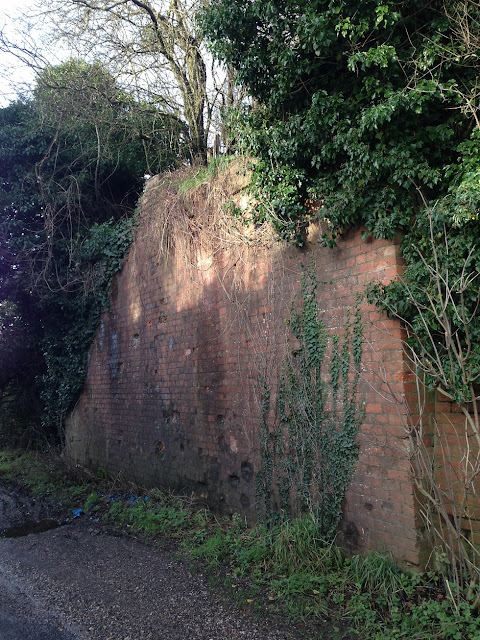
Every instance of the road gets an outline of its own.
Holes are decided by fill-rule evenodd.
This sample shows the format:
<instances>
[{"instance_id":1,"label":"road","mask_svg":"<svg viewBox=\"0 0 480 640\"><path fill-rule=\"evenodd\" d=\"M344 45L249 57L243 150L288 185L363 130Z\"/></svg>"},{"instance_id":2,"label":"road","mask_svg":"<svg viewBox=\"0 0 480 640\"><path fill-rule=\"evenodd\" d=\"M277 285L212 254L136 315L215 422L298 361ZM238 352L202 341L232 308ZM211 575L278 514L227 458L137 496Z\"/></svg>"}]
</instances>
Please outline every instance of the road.
<instances>
[{"instance_id":1,"label":"road","mask_svg":"<svg viewBox=\"0 0 480 640\"><path fill-rule=\"evenodd\" d=\"M192 572L169 551L117 533L83 516L56 529L15 538L0 538L0 640L307 640L306 631L297 625L278 618L254 619L248 609L237 608L226 601L222 594L210 589L206 577ZM13 520L18 520L20 509L15 509L16 498L10 495L8 485L0 485L0 531L13 523L7 512L15 513ZM37 504L32 506L24 498L22 509L29 512L29 518L42 512Z\"/></svg>"}]
</instances>

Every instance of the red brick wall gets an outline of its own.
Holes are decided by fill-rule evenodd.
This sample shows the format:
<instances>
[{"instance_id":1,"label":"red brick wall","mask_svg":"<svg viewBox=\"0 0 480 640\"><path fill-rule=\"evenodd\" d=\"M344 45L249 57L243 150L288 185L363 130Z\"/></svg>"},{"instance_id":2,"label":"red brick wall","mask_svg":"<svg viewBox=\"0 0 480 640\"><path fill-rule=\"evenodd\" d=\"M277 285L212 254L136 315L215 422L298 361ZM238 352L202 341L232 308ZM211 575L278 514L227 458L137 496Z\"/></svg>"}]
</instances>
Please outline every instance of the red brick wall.
<instances>
[{"instance_id":1,"label":"red brick wall","mask_svg":"<svg viewBox=\"0 0 480 640\"><path fill-rule=\"evenodd\" d=\"M278 244L267 247L250 247L246 244L220 248L213 255L199 249L192 267L180 250L164 258L151 241L151 220L145 219L123 269L112 286L110 311L104 314L93 346L85 389L67 424L67 453L72 459L94 468L100 466L114 474L121 473L143 485L169 487L184 492L222 512L239 512L250 520L255 520L255 476L260 467L259 438L261 403L258 382L260 370L275 385L285 345L286 323L292 299L299 289L302 265L308 265L313 253L319 284L316 295L327 325L332 332L343 328L347 308L355 305L355 297L371 279L389 280L399 272L397 246L387 241L362 242L360 230L348 234L335 249L324 248L312 234L305 252ZM365 303L362 308L366 339L359 401L365 401L367 414L359 435L360 457L345 504L345 514L340 533L344 544L357 551L369 548L391 548L398 560L417 563L419 558L414 497L400 405L392 401L392 394L402 395L406 375L399 327ZM163 207L161 197L154 206Z\"/></svg>"},{"instance_id":2,"label":"red brick wall","mask_svg":"<svg viewBox=\"0 0 480 640\"><path fill-rule=\"evenodd\" d=\"M480 450L474 413L472 404L466 404L465 409L470 410L470 419L466 418L460 407L438 391L434 396L427 430L428 436L424 439L425 449L430 465L429 472L433 467L436 482L441 490L441 499L442 505L451 522L455 523L464 538L469 557L479 567L480 550ZM436 525L436 532L444 535L448 545L450 541L451 532L443 519L439 520L432 514L432 519Z\"/></svg>"}]
</instances>

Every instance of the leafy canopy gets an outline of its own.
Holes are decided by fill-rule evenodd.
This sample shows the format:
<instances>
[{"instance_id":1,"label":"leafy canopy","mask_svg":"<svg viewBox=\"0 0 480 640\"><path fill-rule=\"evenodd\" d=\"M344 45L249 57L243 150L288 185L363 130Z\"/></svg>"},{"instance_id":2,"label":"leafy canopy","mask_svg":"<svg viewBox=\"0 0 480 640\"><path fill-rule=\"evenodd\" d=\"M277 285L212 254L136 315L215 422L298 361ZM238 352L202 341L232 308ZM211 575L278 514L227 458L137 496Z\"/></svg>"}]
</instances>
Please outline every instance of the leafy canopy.
<instances>
[{"instance_id":1,"label":"leafy canopy","mask_svg":"<svg viewBox=\"0 0 480 640\"><path fill-rule=\"evenodd\" d=\"M254 169L254 186L261 200L254 221L273 220L281 236L300 245L304 244L306 225L318 205L322 218L330 220L330 242L344 229L360 223L376 237L392 237L397 229L407 230L426 202L450 193L470 211L478 212L479 186L465 168L465 160L476 154L478 139L471 137L475 129L478 79L478 48L471 46L480 32L477 2L455 0L447 11L443 0L299 0L214 0L203 15L203 27L217 57L235 67L240 82L245 84L255 101L236 118L243 146L259 160Z\"/></svg>"},{"instance_id":2,"label":"leafy canopy","mask_svg":"<svg viewBox=\"0 0 480 640\"><path fill-rule=\"evenodd\" d=\"M46 68L40 75L31 101L13 103L0 111L0 361L3 365L0 377L0 406L7 397L9 407L19 406L25 390L43 401L36 408L43 413L43 426L61 430L63 417L83 385L88 352L101 311L105 308L110 280L120 267L131 238L133 211L147 172L158 172L175 164L181 157L181 127L148 105L136 102L131 96L120 90L112 76L99 65L73 60L56 67ZM0 433L10 424L18 424L17 416L9 410L0 415ZM39 416L29 415L28 420L38 421Z\"/></svg>"}]
</instances>

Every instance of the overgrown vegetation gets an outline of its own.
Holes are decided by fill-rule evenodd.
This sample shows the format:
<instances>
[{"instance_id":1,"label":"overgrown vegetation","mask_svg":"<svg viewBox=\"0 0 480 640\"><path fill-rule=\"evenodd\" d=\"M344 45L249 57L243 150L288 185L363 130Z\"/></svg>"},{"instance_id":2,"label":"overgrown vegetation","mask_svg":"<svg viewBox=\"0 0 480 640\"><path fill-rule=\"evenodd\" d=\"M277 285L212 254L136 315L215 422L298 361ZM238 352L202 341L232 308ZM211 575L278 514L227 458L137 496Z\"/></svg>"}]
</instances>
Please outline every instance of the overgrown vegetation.
<instances>
[{"instance_id":1,"label":"overgrown vegetation","mask_svg":"<svg viewBox=\"0 0 480 640\"><path fill-rule=\"evenodd\" d=\"M437 556L447 562L460 604L464 587L470 596L479 582L478 529L479 429L478 405L480 313L479 246L480 229L479 64L480 25L478 0L430 0L335 2L316 0L312 2L214 0L203 14L203 26L217 57L233 66L255 100L229 115L240 144L257 159L253 168L253 187L259 206L250 213L254 223L272 222L281 237L302 247L305 243L308 225L315 218L323 227L325 244L336 245L344 230L362 225L365 237L392 238L400 231L403 236L401 249L408 268L400 281L371 288L371 300L404 322L408 335L407 348L419 397L398 398L409 418L405 426L422 510ZM425 386L455 401L464 417L463 425L452 419L443 433L434 416L424 414Z\"/></svg>"},{"instance_id":2,"label":"overgrown vegetation","mask_svg":"<svg viewBox=\"0 0 480 640\"><path fill-rule=\"evenodd\" d=\"M267 422L267 414L270 408L270 390L264 388L261 436L262 469L257 473L256 482L258 505L264 519L268 522L304 513L310 513L323 540L333 540L342 514L342 505L358 456L358 446L355 439L363 417L363 409L357 397L362 351L362 325L359 307L354 310L353 327L349 310L341 343L339 335L333 335L330 340L316 301L317 278L313 260L302 274L300 297L293 300L288 323L294 340L287 344L287 352L282 362L277 401L278 420L270 429ZM325 362L328 348L329 355L328 377Z\"/></svg>"},{"instance_id":3,"label":"overgrown vegetation","mask_svg":"<svg viewBox=\"0 0 480 640\"><path fill-rule=\"evenodd\" d=\"M257 613L279 613L305 623L304 635L338 638L370 637L376 640L430 640L435 637L444 640L476 640L480 632L480 620L470 598L464 598L458 605L444 588L444 576L437 572L407 574L399 569L388 554L372 552L364 556L346 557L334 543L327 543L322 539L316 521L310 515L268 527L247 528L240 518L219 519L207 511L193 508L188 499L164 494L157 490L147 491L109 479L101 468L96 475L78 468L69 470L61 461L38 454L3 450L0 454L0 478L27 484L37 494L66 501L73 508L83 507L86 513L80 517L106 522L127 532L142 533L151 541L175 540L183 558L198 564L233 600Z\"/></svg>"},{"instance_id":4,"label":"overgrown vegetation","mask_svg":"<svg viewBox=\"0 0 480 640\"><path fill-rule=\"evenodd\" d=\"M0 360L0 437L29 442L40 434L61 438L65 413L72 406L83 383L88 353L100 313L106 306L108 289L112 276L119 269L132 237L133 213L147 171L157 172L175 164L181 156L179 140L181 130L150 106L136 102L133 97L121 91L112 76L99 65L72 60L57 67L46 69L39 75L33 98L12 104L0 110L1 155L0 160L0 237L2 248L0 259Z\"/></svg>"},{"instance_id":5,"label":"overgrown vegetation","mask_svg":"<svg viewBox=\"0 0 480 640\"><path fill-rule=\"evenodd\" d=\"M369 289L371 299L381 308L402 321L407 335L405 346L416 384L407 401L403 397L394 399L404 406L407 419L406 432L409 439L413 474L420 501L420 509L435 557L445 563L459 601L462 586L469 589L480 584L480 541L477 534L480 524L478 480L480 476L480 421L478 399L480 376L480 320L478 312L480 307L480 246L471 242L466 232L475 233L475 220L466 220L460 229L453 224L451 210L443 203L430 210L427 220L421 222L409 233L404 252L407 267L401 279L386 286L372 285ZM455 404L457 414L450 415L437 405L437 415L424 408L428 401L427 392L440 392L440 397ZM384 388L390 390L384 378Z\"/></svg>"},{"instance_id":6,"label":"overgrown vegetation","mask_svg":"<svg viewBox=\"0 0 480 640\"><path fill-rule=\"evenodd\" d=\"M253 168L254 188L260 205L251 214L256 222L271 220L282 237L303 246L308 222L319 215L329 222L325 240L333 243L342 230L360 224L373 236L392 238L398 229L408 230L414 221L425 214L424 204L448 195L459 206L477 212L480 192L475 176L478 169L478 46L480 31L477 1L411 0L362 0L356 3L315 0L307 3L290 0L256 0L246 3L239 0L213 0L203 14L203 27L219 60L232 65L255 101L239 109L233 125L239 143L258 160Z\"/></svg>"},{"instance_id":7,"label":"overgrown vegetation","mask_svg":"<svg viewBox=\"0 0 480 640\"><path fill-rule=\"evenodd\" d=\"M235 71L253 100L230 112L231 138L256 159L252 167L257 206L242 215L257 226L270 221L282 239L303 247L309 222L318 218L325 228L324 243L335 245L344 230L362 224L366 236L393 238L399 230L403 233L402 252L408 268L402 281L371 288L372 299L406 323L409 351L419 389L440 390L458 404L465 420L452 437L469 444L448 483L438 481L438 467L446 467L450 451L438 430L425 422L421 408L407 428L424 517L433 534L438 559L448 558L447 581L454 578L456 595L410 611L420 633L465 634L450 626L448 608L454 605L459 620L478 599L478 491L480 439L478 409L480 315L479 262L480 160L478 0L397 0L348 2L275 0L212 0L202 20L216 55L227 64L230 85ZM140 29L148 58L164 55L183 95L183 121L165 98L161 110L126 94L100 65L74 61L42 71L31 99L1 109L0 251L0 436L33 432L43 420L44 433L61 435L63 418L80 389L89 347L112 274L118 269L130 239L132 211L146 171L157 173L183 158L185 140L192 157L206 147L206 75L200 41L186 11L197 3L171 3L168 22L156 4L127 2L114 8L100 1L89 14L90 25L116 42L117 26L126 20ZM354 386L344 399L342 430L320 430L325 421L323 390L314 372L325 351L323 327L312 316L296 314L291 325L301 348L294 358L285 360L280 394L280 431L273 435L264 421L262 494L271 509L273 483L284 513L291 511L291 490L295 488L303 511L310 511L315 492L328 492L318 502L330 499L327 466L316 467L319 446L344 461L330 472L341 470L335 502L328 510L330 520L319 529L321 539L330 538L355 449L331 448L347 429L346 445L358 424ZM237 230L228 218L193 219L188 212L173 224L176 209L167 207L157 224L159 247L181 227L186 244L195 242L198 228L221 229L220 242L229 242ZM340 377L346 382L344 347L334 342L330 376L335 400ZM337 605L365 606L365 620L374 619L382 608L349 591ZM143 514L145 528L156 526L148 504L126 510L134 523ZM293 572L284 593L303 593L302 579ZM86 21L71 23L83 37ZM79 7L62 3L63 16ZM222 534L216 532L220 547L230 549ZM170 44L177 54L186 43L179 60L168 53ZM438 633L429 613L444 624ZM290 446L278 445L281 430ZM203 181L209 171L202 171L193 182ZM392 617L402 605L390 603ZM263 401L267 412L269 391Z\"/></svg>"}]
</instances>

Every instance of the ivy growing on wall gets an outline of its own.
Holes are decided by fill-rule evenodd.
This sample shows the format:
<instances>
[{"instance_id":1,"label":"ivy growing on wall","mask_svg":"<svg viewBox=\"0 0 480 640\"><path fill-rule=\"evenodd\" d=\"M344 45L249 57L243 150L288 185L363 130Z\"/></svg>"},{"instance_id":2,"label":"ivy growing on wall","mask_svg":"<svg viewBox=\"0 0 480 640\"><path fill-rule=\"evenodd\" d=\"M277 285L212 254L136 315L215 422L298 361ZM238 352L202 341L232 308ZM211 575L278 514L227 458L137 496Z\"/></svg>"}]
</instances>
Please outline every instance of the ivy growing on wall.
<instances>
[{"instance_id":1,"label":"ivy growing on wall","mask_svg":"<svg viewBox=\"0 0 480 640\"><path fill-rule=\"evenodd\" d=\"M288 323L295 342L295 348L288 350L282 362L277 399L275 426L269 429L267 417L270 407L271 394L265 381L262 381L263 393L261 436L262 469L257 476L257 496L265 519L270 520L311 512L314 516L321 536L326 540L333 540L342 512L342 503L349 485L358 456L358 446L355 439L364 416L364 410L357 396L362 350L363 329L358 303L353 311L348 311L342 338L335 334L330 339L316 300L317 281L313 262L303 273L299 298L294 298Z\"/></svg>"},{"instance_id":2,"label":"ivy growing on wall","mask_svg":"<svg viewBox=\"0 0 480 640\"><path fill-rule=\"evenodd\" d=\"M76 400L83 386L88 366L88 356L98 324L100 315L108 306L108 296L110 284L113 277L120 269L132 239L132 232L137 218L131 218L92 225L86 237L82 239L76 255L78 260L77 269L87 275L88 286L81 295L78 291L66 292L61 296L54 292L43 300L44 339L42 345L46 371L42 378L43 422L45 428L62 435L65 416Z\"/></svg>"},{"instance_id":3,"label":"ivy growing on wall","mask_svg":"<svg viewBox=\"0 0 480 640\"><path fill-rule=\"evenodd\" d=\"M425 210L424 203L453 192L466 194L478 213L480 198L477 173L478 165L476 130L479 126L478 107L480 23L478 19L478 2L464 0L358 0L354 2L319 0L304 2L292 0L212 0L203 14L203 27L216 55L236 70L238 81L246 86L254 100L238 110L233 133L239 142L256 160L253 170L253 185L259 205L252 212L253 222L272 221L280 236L302 246L305 242L308 222L317 214L308 203L317 202L323 218L329 221L330 233L325 239L331 243L344 229L361 224L376 237L392 238L398 229L408 230ZM465 164L473 168L467 175Z\"/></svg>"}]
</instances>

